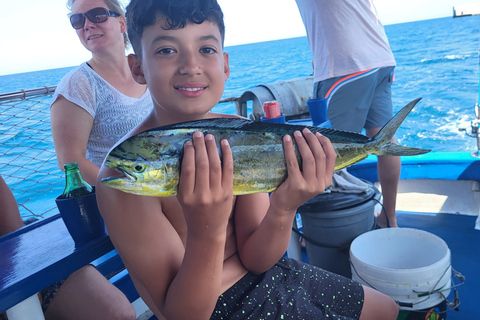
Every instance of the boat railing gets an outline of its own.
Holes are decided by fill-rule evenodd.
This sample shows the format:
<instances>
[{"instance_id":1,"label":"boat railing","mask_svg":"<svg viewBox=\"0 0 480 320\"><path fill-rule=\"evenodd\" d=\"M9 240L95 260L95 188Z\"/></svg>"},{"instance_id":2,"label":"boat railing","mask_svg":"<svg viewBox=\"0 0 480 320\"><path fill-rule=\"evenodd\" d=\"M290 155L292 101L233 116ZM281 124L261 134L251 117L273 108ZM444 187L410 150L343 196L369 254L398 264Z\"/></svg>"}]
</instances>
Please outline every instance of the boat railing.
<instances>
[{"instance_id":1,"label":"boat railing","mask_svg":"<svg viewBox=\"0 0 480 320\"><path fill-rule=\"evenodd\" d=\"M467 136L474 138L477 140L477 151L473 152L472 155L474 157L480 158L480 133L479 129L480 121L480 107L478 103L476 103L474 108L475 114L475 119L471 120L470 128L470 132L471 133L467 132L467 128L463 127L459 128L459 131L463 131L465 132Z\"/></svg>"},{"instance_id":2,"label":"boat railing","mask_svg":"<svg viewBox=\"0 0 480 320\"><path fill-rule=\"evenodd\" d=\"M0 94L0 102L9 100L16 99L26 100L27 98L39 96L43 96L53 94L56 88L56 86L45 86L41 88L32 89L28 90L22 90L15 92L10 93Z\"/></svg>"}]
</instances>

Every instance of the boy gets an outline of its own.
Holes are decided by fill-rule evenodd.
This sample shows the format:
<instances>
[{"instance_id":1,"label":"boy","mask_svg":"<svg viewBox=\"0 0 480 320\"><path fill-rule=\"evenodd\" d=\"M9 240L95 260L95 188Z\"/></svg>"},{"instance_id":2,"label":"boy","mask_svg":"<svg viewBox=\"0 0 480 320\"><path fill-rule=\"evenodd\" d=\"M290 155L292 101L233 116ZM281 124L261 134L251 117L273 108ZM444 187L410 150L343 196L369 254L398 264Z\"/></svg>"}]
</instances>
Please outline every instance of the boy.
<instances>
[{"instance_id":1,"label":"boy","mask_svg":"<svg viewBox=\"0 0 480 320\"><path fill-rule=\"evenodd\" d=\"M101 168L97 181L98 203L112 240L123 260L142 298L159 318L176 319L321 319L328 317L340 319L395 319L399 309L389 297L344 278L296 261L282 258L289 241L291 227L297 207L330 185L336 156L330 141L323 136L305 130L295 133L294 137L303 159L301 172L294 153L292 137L284 136L284 145L288 174L288 178L269 198L267 194L232 196L233 171L232 154L227 140L221 141L222 157L221 162L213 137L198 132L185 145L178 193L177 197L160 198L139 196L108 188L101 183L101 179L120 174L105 167ZM156 108L130 135L162 125L205 118L236 117L209 112L220 99L229 74L228 55L223 52L224 28L222 11L215 0L132 0L127 9L128 32L135 54L128 57L133 77L140 83L147 83Z\"/></svg>"}]
</instances>

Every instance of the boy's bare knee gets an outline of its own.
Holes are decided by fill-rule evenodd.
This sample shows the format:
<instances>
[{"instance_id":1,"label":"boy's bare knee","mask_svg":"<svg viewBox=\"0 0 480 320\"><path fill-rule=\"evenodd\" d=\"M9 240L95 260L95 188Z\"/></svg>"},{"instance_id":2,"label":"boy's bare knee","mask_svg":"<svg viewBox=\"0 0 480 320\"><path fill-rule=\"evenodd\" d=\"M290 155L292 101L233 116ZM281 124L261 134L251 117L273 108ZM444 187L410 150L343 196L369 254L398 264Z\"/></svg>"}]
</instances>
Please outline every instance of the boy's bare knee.
<instances>
[{"instance_id":1,"label":"boy's bare knee","mask_svg":"<svg viewBox=\"0 0 480 320\"><path fill-rule=\"evenodd\" d=\"M124 294L106 279L95 267L88 265L71 274L67 280L59 289L46 313L47 320L65 319L68 314L68 319L99 319L132 320L136 319L135 311L132 305Z\"/></svg>"},{"instance_id":2,"label":"boy's bare knee","mask_svg":"<svg viewBox=\"0 0 480 320\"><path fill-rule=\"evenodd\" d=\"M111 310L105 311L104 317L103 319L127 320L134 320L136 319L136 315L135 311L133 307L130 303L126 304L122 304L112 305L110 309Z\"/></svg>"},{"instance_id":3,"label":"boy's bare knee","mask_svg":"<svg viewBox=\"0 0 480 320\"><path fill-rule=\"evenodd\" d=\"M399 312L399 308L397 304L393 299L389 298L387 303L385 304L386 312L387 317L384 319L390 319L395 320L398 318Z\"/></svg>"},{"instance_id":4,"label":"boy's bare knee","mask_svg":"<svg viewBox=\"0 0 480 320\"><path fill-rule=\"evenodd\" d=\"M399 312L399 308L395 301L392 298L369 287L363 286L364 290L364 304L361 313L360 320L396 320L398 316Z\"/></svg>"},{"instance_id":5,"label":"boy's bare knee","mask_svg":"<svg viewBox=\"0 0 480 320\"><path fill-rule=\"evenodd\" d=\"M100 280L106 284L101 287L104 287L105 293L109 295L109 299L103 303L104 307L108 301L108 307L101 312L103 319L128 320L136 320L136 315L135 310L124 294L112 284L105 278L100 273L93 265L88 265L79 270L82 274L83 273L82 277L91 281Z\"/></svg>"}]
</instances>

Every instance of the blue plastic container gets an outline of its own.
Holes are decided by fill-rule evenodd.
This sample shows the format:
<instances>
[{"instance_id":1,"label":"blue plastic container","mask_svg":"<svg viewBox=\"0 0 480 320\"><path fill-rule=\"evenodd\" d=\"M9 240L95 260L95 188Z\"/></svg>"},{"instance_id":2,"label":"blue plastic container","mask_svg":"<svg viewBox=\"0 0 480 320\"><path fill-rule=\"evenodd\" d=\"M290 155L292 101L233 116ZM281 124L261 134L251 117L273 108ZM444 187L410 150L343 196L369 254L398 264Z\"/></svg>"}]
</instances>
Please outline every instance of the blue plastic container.
<instances>
[{"instance_id":1,"label":"blue plastic container","mask_svg":"<svg viewBox=\"0 0 480 320\"><path fill-rule=\"evenodd\" d=\"M318 99L311 99L307 100L307 104L310 115L314 126L318 126L318 125L327 121L327 99L325 98L320 98Z\"/></svg>"},{"instance_id":2,"label":"blue plastic container","mask_svg":"<svg viewBox=\"0 0 480 320\"><path fill-rule=\"evenodd\" d=\"M57 197L55 201L69 233L70 233L76 244L84 244L99 237L106 235L106 230L104 222L98 209L95 192L95 188L93 185L94 193L85 196L74 198L62 198L62 196Z\"/></svg>"}]
</instances>

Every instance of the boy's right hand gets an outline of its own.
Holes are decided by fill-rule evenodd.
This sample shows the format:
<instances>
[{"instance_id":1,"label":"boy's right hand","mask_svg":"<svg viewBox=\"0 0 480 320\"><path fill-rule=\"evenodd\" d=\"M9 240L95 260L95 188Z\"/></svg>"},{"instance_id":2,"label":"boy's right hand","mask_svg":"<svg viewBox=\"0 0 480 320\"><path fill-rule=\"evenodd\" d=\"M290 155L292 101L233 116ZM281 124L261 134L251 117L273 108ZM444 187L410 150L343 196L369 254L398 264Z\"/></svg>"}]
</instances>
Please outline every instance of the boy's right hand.
<instances>
[{"instance_id":1,"label":"boy's right hand","mask_svg":"<svg viewBox=\"0 0 480 320\"><path fill-rule=\"evenodd\" d=\"M233 193L233 161L231 149L227 140L221 140L222 157L222 162L221 162L214 137L210 133L205 136L200 132L195 132L193 136L193 144L190 140L184 144L184 154L182 162L178 193L177 197L182 207L187 224L189 232L205 232L206 229L210 233L225 232L232 209Z\"/></svg>"}]
</instances>

